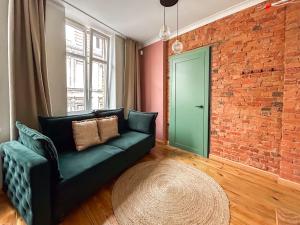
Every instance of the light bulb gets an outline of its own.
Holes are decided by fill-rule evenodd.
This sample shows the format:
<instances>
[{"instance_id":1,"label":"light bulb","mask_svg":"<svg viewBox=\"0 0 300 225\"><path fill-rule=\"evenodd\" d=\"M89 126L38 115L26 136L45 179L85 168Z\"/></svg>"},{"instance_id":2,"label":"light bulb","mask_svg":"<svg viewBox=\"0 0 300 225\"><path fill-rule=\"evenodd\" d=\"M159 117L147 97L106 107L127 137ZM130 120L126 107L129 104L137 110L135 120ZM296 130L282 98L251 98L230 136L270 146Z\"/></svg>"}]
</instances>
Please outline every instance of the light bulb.
<instances>
[{"instance_id":1,"label":"light bulb","mask_svg":"<svg viewBox=\"0 0 300 225\"><path fill-rule=\"evenodd\" d=\"M172 45L172 49L175 54L180 54L183 50L183 44L178 40L176 40Z\"/></svg>"},{"instance_id":2,"label":"light bulb","mask_svg":"<svg viewBox=\"0 0 300 225\"><path fill-rule=\"evenodd\" d=\"M163 25L160 30L159 34L159 38L164 41L167 41L169 39L170 35L170 30L168 26L164 25Z\"/></svg>"}]
</instances>

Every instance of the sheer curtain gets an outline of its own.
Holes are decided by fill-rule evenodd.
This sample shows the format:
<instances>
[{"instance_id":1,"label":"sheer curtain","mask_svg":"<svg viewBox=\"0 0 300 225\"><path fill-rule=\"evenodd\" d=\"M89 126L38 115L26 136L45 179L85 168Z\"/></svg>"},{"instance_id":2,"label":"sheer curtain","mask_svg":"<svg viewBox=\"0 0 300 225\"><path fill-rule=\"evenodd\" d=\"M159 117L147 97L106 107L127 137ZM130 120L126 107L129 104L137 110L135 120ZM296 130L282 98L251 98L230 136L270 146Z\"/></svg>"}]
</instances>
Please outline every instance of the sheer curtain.
<instances>
[{"instance_id":1,"label":"sheer curtain","mask_svg":"<svg viewBox=\"0 0 300 225\"><path fill-rule=\"evenodd\" d=\"M119 108L124 106L124 80L125 48L125 39L117 35L112 35L111 40L110 63L109 62L110 65L108 81L107 96L108 96L107 100L108 100L107 104L108 108L112 109Z\"/></svg>"},{"instance_id":2,"label":"sheer curtain","mask_svg":"<svg viewBox=\"0 0 300 225\"><path fill-rule=\"evenodd\" d=\"M106 107L110 109L115 109L116 107L116 91L117 93L116 84L116 43L115 39L116 39L115 35L112 35L110 39L110 43L109 66L109 72L107 82L106 94L107 96L106 101L107 101L105 105L109 107Z\"/></svg>"},{"instance_id":3,"label":"sheer curtain","mask_svg":"<svg viewBox=\"0 0 300 225\"><path fill-rule=\"evenodd\" d=\"M9 67L9 87L10 109L10 138L13 139L16 137L15 126L15 121L18 120L33 128L38 128L38 115L47 116L51 115L51 110L47 74L45 43L45 0L9 0L8 43Z\"/></svg>"},{"instance_id":4,"label":"sheer curtain","mask_svg":"<svg viewBox=\"0 0 300 225\"><path fill-rule=\"evenodd\" d=\"M139 58L138 43L135 41L130 39L126 39L125 46L125 60L124 93L124 101L125 115L127 115L129 109L141 110L141 101L140 80Z\"/></svg>"}]
</instances>

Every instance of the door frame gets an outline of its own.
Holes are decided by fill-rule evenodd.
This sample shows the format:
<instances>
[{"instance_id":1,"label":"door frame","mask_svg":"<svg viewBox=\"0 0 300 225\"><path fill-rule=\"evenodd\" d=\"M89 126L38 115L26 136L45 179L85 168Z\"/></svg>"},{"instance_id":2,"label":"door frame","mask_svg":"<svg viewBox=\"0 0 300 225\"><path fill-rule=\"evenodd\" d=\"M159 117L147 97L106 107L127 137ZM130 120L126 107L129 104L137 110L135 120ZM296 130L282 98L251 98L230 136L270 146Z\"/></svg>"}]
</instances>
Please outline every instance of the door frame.
<instances>
[{"instance_id":1,"label":"door frame","mask_svg":"<svg viewBox=\"0 0 300 225\"><path fill-rule=\"evenodd\" d=\"M204 95L205 93L204 102L204 130L204 149L208 149L202 153L204 157L208 158L210 150L210 124L211 90L211 83L210 79L211 71L211 46L206 46L202 47L189 51L185 52L179 55L174 55L169 58L170 79L169 86L169 112L170 116L169 131L169 144L176 147L182 147L179 145L177 145L174 139L174 134L172 137L171 133L174 132L175 126L175 119L176 117L174 108L175 98L175 83L174 72L176 69L176 63L185 61L195 57L195 58L204 53L205 63L204 61L205 67L205 88ZM187 149L193 151L192 149Z\"/></svg>"}]
</instances>

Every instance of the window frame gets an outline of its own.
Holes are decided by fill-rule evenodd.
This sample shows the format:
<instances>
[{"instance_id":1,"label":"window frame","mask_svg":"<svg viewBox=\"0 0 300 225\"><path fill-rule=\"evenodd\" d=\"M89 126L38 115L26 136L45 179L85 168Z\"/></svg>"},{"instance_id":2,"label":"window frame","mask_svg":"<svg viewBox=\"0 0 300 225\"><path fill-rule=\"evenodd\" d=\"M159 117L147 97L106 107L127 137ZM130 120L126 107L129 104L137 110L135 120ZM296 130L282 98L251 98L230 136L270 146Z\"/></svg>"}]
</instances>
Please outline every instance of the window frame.
<instances>
[{"instance_id":1,"label":"window frame","mask_svg":"<svg viewBox=\"0 0 300 225\"><path fill-rule=\"evenodd\" d=\"M87 27L69 18L65 18L65 26L67 25L75 28L82 31L84 34L84 53L83 55L72 53L67 51L67 45L65 49L66 54L66 58L69 56L81 59L85 62L84 71L84 99L85 109L78 111L68 111L68 104L67 107L67 115L73 115L85 113L93 111L92 106L92 75L93 77L92 71L93 61L104 64L106 67L106 74L104 78L105 85L104 92L104 109L107 108L108 102L108 91L110 68L110 61L111 37L95 29ZM94 35L99 36L107 40L107 46L105 50L106 51L106 60L98 59L93 56L93 49L94 45L93 40ZM67 64L66 66L66 76L67 74ZM89 45L89 53L88 50L88 43ZM90 39L88 41L88 34ZM68 94L68 86L67 89Z\"/></svg>"},{"instance_id":2,"label":"window frame","mask_svg":"<svg viewBox=\"0 0 300 225\"><path fill-rule=\"evenodd\" d=\"M109 69L110 57L110 37L92 28L89 29L90 39L90 49L89 54L90 52L89 61L89 77L88 86L89 84L88 90L89 100L90 98L91 99L92 91L92 80L93 76L92 71L93 61L107 65L106 66L107 76L105 77L104 100L104 109L107 108L107 99L108 87L109 73L110 73ZM107 40L107 56L106 54L107 59L106 61L94 57L93 54L93 49L94 45L93 40L94 34L95 34L102 37ZM88 111L89 111L93 110L91 104L92 104L91 100L89 102Z\"/></svg>"}]
</instances>

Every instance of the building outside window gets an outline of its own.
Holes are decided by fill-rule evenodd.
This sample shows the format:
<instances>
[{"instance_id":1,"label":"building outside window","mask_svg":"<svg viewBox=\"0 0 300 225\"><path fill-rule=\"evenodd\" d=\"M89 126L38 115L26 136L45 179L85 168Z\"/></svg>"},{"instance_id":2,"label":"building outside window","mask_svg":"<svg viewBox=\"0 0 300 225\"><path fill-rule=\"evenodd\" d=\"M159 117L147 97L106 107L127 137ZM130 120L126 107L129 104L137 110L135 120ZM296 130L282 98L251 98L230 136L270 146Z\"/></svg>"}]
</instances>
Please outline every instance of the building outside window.
<instances>
[{"instance_id":1,"label":"building outside window","mask_svg":"<svg viewBox=\"0 0 300 225\"><path fill-rule=\"evenodd\" d=\"M109 66L109 45L110 41L109 37L95 30L86 28L67 19L65 28L66 32L66 60L67 82L67 108L68 112L73 112L88 111L96 109L102 109L106 108L108 70Z\"/></svg>"}]
</instances>

